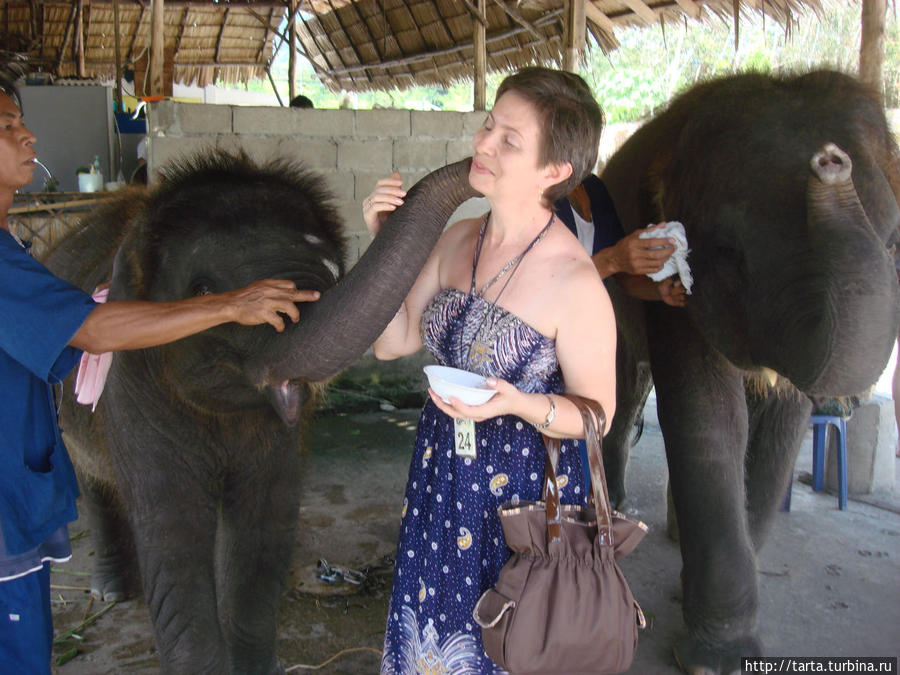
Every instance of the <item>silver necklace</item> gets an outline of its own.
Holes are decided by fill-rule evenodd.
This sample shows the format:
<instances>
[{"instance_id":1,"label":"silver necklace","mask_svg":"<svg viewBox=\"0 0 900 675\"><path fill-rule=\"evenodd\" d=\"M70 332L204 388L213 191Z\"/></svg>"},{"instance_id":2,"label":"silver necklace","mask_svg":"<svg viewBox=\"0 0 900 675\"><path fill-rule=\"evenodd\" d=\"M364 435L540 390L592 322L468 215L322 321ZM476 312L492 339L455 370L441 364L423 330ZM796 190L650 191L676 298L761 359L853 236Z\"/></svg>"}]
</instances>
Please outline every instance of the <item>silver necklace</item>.
<instances>
[{"instance_id":1,"label":"silver necklace","mask_svg":"<svg viewBox=\"0 0 900 675\"><path fill-rule=\"evenodd\" d=\"M485 284L480 291L476 293L476 273L490 212L485 215L479 235L474 258L471 289L470 293L482 299L486 290L512 270L504 285L493 301L486 301L488 305L484 312L466 353L466 361L470 367L475 366L472 359L475 344L487 323L488 328L487 333L492 334L496 319L497 303L509 284L523 259L546 235L553 223L556 214L552 212L546 225L525 249L505 264L495 277ZM476 351L479 357L478 362L482 364L490 359L493 349L487 344L481 343ZM460 339L463 331L460 331Z\"/></svg>"}]
</instances>

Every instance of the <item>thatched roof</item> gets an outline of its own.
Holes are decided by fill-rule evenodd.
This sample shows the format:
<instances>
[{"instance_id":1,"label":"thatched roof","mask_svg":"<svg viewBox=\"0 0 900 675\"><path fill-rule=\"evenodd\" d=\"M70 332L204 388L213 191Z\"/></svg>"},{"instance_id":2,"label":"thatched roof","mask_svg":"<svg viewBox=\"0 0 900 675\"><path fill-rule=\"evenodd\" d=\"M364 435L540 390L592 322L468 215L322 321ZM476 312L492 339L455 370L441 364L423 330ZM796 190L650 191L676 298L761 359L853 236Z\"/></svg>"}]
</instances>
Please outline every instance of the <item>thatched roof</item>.
<instances>
[{"instance_id":1,"label":"thatched roof","mask_svg":"<svg viewBox=\"0 0 900 675\"><path fill-rule=\"evenodd\" d=\"M478 17L477 0L303 0L295 16L300 52L310 60L323 82L333 90L361 91L434 83L446 83L473 76L473 30ZM165 0L165 54L176 82L206 84L219 79L231 82L266 77L266 67L284 37L278 28L287 13L288 0L201 1ZM113 0L0 0L0 39L8 57L25 62L23 70L48 72L56 77L115 78ZM565 33L563 0L486 0L487 70L509 70L530 63L562 63ZM629 26L679 22L687 17L701 20L719 15L733 21L735 1L743 14L761 12L789 26L804 8L820 9L820 0L587 0L587 29L604 51L617 47L615 30ZM145 62L150 42L150 0L119 0L119 52L122 65Z\"/></svg>"},{"instance_id":2,"label":"thatched roof","mask_svg":"<svg viewBox=\"0 0 900 675\"><path fill-rule=\"evenodd\" d=\"M473 30L477 20L476 0L312 0L313 15L301 13L297 21L301 50L314 66L320 78L330 89L354 91L402 88L416 84L447 84L473 75ZM615 31L626 27L671 24L689 19L706 20L720 16L734 22L735 1L740 7L738 18L760 12L789 27L804 10L821 10L820 0L587 0L587 30L605 52L618 47ZM536 63L561 65L564 46L565 21L563 0L486 0L487 69L505 71Z\"/></svg>"},{"instance_id":3,"label":"thatched roof","mask_svg":"<svg viewBox=\"0 0 900 675\"><path fill-rule=\"evenodd\" d=\"M174 65L174 81L204 85L215 81L216 77L233 82L266 77L265 68L273 53L277 30L285 15L285 4L276 0L261 2L227 2L168 0L165 4L164 21L166 66ZM77 52L78 0L0 0L0 33L3 50L28 57L29 70L47 72L56 77L115 79L115 37L113 0L83 0L81 21L83 40L84 71L80 73ZM119 0L119 52L122 65L146 63L150 44L151 14L149 1Z\"/></svg>"}]
</instances>

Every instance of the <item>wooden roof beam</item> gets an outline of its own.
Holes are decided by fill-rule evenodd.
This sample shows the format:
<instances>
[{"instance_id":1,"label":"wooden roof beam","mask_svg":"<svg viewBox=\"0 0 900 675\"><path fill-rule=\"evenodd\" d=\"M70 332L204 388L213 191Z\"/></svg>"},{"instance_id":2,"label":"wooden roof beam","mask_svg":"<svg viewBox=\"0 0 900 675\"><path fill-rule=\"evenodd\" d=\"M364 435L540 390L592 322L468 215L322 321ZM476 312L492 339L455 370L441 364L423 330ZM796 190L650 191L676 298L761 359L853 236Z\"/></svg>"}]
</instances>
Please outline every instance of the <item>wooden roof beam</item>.
<instances>
[{"instance_id":1,"label":"wooden roof beam","mask_svg":"<svg viewBox=\"0 0 900 675\"><path fill-rule=\"evenodd\" d=\"M472 4L471 0L462 0L463 3L475 20L483 25L487 25L487 19L486 14L481 14L476 6Z\"/></svg>"},{"instance_id":2,"label":"wooden roof beam","mask_svg":"<svg viewBox=\"0 0 900 675\"><path fill-rule=\"evenodd\" d=\"M173 60L176 58L180 49L183 37L187 27L189 14L191 10L190 6L186 6L184 10L182 17L181 25L174 49L173 56Z\"/></svg>"},{"instance_id":3,"label":"wooden roof beam","mask_svg":"<svg viewBox=\"0 0 900 675\"><path fill-rule=\"evenodd\" d=\"M675 0L676 4L689 16L693 19L699 19L701 14L701 6L694 0Z\"/></svg>"},{"instance_id":4,"label":"wooden roof beam","mask_svg":"<svg viewBox=\"0 0 900 675\"><path fill-rule=\"evenodd\" d=\"M225 8L223 19L219 31L217 39L215 55L214 59L216 63L219 63L220 59L221 46L224 32L227 24L229 13L231 8L230 6Z\"/></svg>"},{"instance_id":5,"label":"wooden roof beam","mask_svg":"<svg viewBox=\"0 0 900 675\"><path fill-rule=\"evenodd\" d=\"M150 84L149 95L154 96L165 95L164 66L164 36L164 0L151 0L151 29L149 69L145 81L145 88L148 79Z\"/></svg>"},{"instance_id":6,"label":"wooden roof beam","mask_svg":"<svg viewBox=\"0 0 900 675\"><path fill-rule=\"evenodd\" d=\"M530 33L539 41L544 42L545 40L544 36L537 31L531 23L524 18L521 14L511 7L510 7L502 0L494 0L495 3L516 23L524 28ZM588 0L584 0L586 4L590 1Z\"/></svg>"},{"instance_id":7,"label":"wooden roof beam","mask_svg":"<svg viewBox=\"0 0 900 675\"><path fill-rule=\"evenodd\" d=\"M571 0L566 4L565 33L565 39L563 55L563 69L570 72L577 73L579 61L585 44L586 22L585 6L588 0Z\"/></svg>"},{"instance_id":8,"label":"wooden roof beam","mask_svg":"<svg viewBox=\"0 0 900 675\"><path fill-rule=\"evenodd\" d=\"M73 57L76 64L76 70L78 77L82 78L86 77L84 46L84 0L76 0L75 4L77 9L75 20L73 47Z\"/></svg>"},{"instance_id":9,"label":"wooden roof beam","mask_svg":"<svg viewBox=\"0 0 900 675\"><path fill-rule=\"evenodd\" d=\"M604 32L614 35L615 25L612 20L589 0L585 4L586 19L593 23Z\"/></svg>"},{"instance_id":10,"label":"wooden roof beam","mask_svg":"<svg viewBox=\"0 0 900 675\"><path fill-rule=\"evenodd\" d=\"M65 53L67 46L73 27L77 10L77 4L73 3L65 30L63 36L58 55L56 67L57 71L60 69L65 57ZM7 4L7 20L8 18L9 2Z\"/></svg>"},{"instance_id":11,"label":"wooden roof beam","mask_svg":"<svg viewBox=\"0 0 900 675\"><path fill-rule=\"evenodd\" d=\"M487 27L486 14L486 0L477 0L479 14L485 17L485 21L476 20L473 24L473 65L474 69L473 88L473 107L475 111L486 111L486 81L487 59L486 36Z\"/></svg>"},{"instance_id":12,"label":"wooden roof beam","mask_svg":"<svg viewBox=\"0 0 900 675\"><path fill-rule=\"evenodd\" d=\"M339 83L332 73L336 72L326 53L320 44L314 33L309 27L302 14L298 12L297 16L299 17L316 48L327 66L326 70L320 72L337 85L339 85ZM318 71L320 70L316 65L314 61L304 49L304 53L309 62L313 64L314 68ZM338 58L341 62L342 67L346 67L339 54L335 51Z\"/></svg>"},{"instance_id":13,"label":"wooden roof beam","mask_svg":"<svg viewBox=\"0 0 900 675\"><path fill-rule=\"evenodd\" d=\"M138 20L135 24L134 33L131 40L126 59L126 63L133 63L134 49L138 35L146 13L147 9L146 5L142 4Z\"/></svg>"},{"instance_id":14,"label":"wooden roof beam","mask_svg":"<svg viewBox=\"0 0 900 675\"><path fill-rule=\"evenodd\" d=\"M657 14L642 0L622 0L624 4L630 8L635 14L643 20L646 24L651 25L657 22Z\"/></svg>"},{"instance_id":15,"label":"wooden roof beam","mask_svg":"<svg viewBox=\"0 0 900 675\"><path fill-rule=\"evenodd\" d=\"M261 41L260 48L257 55L257 61L262 64L266 48L270 39L270 34L277 32L271 27L271 25L275 14L276 8L271 8L268 22L265 26L265 35L263 40Z\"/></svg>"},{"instance_id":16,"label":"wooden roof beam","mask_svg":"<svg viewBox=\"0 0 900 675\"><path fill-rule=\"evenodd\" d=\"M463 44L429 53L422 53L388 61L378 64L377 67L385 71L390 68L428 60L438 56L453 55L472 48L470 44ZM525 29L521 27L515 27L501 34L496 34L486 38L487 45L524 33ZM376 64L347 66L329 71L336 76L348 74L367 68L373 68ZM541 19L541 23L549 23L557 20L563 9L559 8L545 13ZM520 46L514 46L507 51L521 50ZM559 41L559 37L555 36L550 38L550 42ZM497 53L492 52L492 57Z\"/></svg>"}]
</instances>

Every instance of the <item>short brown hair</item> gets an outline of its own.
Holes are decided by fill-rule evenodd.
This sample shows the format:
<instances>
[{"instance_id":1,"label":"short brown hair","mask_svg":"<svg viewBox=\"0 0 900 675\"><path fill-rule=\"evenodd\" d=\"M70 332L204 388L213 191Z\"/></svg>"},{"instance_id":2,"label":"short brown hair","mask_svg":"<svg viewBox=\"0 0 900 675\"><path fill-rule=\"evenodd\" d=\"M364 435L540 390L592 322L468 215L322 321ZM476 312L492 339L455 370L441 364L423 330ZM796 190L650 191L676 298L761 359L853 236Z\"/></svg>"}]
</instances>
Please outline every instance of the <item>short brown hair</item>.
<instances>
[{"instance_id":1,"label":"short brown hair","mask_svg":"<svg viewBox=\"0 0 900 675\"><path fill-rule=\"evenodd\" d=\"M498 88L495 101L507 92L514 92L533 105L537 113L542 133L539 145L539 165L569 162L573 170L572 175L566 180L545 190L544 199L550 203L564 197L573 189L592 171L597 160L598 148L603 125L603 114L587 84L580 76L570 72L541 67L527 67L504 79Z\"/></svg>"}]
</instances>

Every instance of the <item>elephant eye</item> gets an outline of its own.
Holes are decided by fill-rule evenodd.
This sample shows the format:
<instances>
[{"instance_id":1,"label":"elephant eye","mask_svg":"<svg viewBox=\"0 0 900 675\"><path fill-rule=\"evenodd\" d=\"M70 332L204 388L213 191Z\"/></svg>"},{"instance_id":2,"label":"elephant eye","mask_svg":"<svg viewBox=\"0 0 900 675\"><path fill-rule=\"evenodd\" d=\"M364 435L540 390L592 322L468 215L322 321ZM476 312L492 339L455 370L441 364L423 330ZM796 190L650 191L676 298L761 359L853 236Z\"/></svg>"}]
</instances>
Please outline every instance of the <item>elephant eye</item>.
<instances>
[{"instance_id":1,"label":"elephant eye","mask_svg":"<svg viewBox=\"0 0 900 675\"><path fill-rule=\"evenodd\" d=\"M212 293L209 282L205 279L201 279L194 282L191 286L190 292L192 296L199 296L208 295Z\"/></svg>"}]
</instances>

